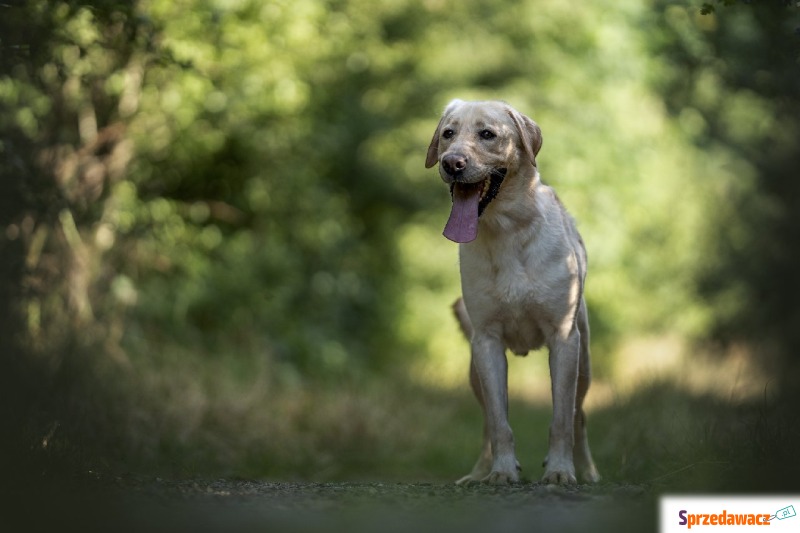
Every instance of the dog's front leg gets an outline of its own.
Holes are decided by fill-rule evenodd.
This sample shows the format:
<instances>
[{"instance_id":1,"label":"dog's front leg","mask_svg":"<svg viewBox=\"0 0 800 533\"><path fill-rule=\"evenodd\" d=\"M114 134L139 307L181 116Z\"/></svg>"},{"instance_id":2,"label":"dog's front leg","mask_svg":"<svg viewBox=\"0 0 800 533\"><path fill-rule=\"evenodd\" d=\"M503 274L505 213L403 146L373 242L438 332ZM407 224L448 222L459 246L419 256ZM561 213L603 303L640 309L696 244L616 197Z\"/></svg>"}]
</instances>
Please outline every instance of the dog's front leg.
<instances>
[{"instance_id":1,"label":"dog's front leg","mask_svg":"<svg viewBox=\"0 0 800 533\"><path fill-rule=\"evenodd\" d=\"M492 484L513 483L519 481L518 464L515 455L513 435L508 420L507 361L503 344L497 339L486 335L476 334L472 340L472 362L480 384L484 409L485 423L491 445L492 459L491 472L480 481Z\"/></svg>"},{"instance_id":2,"label":"dog's front leg","mask_svg":"<svg viewBox=\"0 0 800 533\"><path fill-rule=\"evenodd\" d=\"M549 358L553 406L553 418L550 429L550 440L545 473L541 481L550 484L577 484L573 460L574 432L574 416L576 404L577 381L579 368L580 334L574 326L568 335L559 337L551 343Z\"/></svg>"}]
</instances>

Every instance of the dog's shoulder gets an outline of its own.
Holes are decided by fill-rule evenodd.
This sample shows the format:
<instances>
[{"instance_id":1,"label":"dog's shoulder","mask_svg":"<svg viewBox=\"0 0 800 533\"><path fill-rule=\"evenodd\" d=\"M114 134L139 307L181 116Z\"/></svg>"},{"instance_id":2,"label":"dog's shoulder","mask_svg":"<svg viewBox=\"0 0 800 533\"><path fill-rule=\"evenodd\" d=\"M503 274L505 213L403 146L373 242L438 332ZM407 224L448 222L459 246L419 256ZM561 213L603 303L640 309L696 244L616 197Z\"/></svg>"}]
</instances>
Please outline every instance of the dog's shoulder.
<instances>
[{"instance_id":1,"label":"dog's shoulder","mask_svg":"<svg viewBox=\"0 0 800 533\"><path fill-rule=\"evenodd\" d=\"M538 233L549 235L557 242L576 256L583 278L585 274L587 262L587 256L584 242L578 230L576 221L552 187L540 182L537 186L536 198L540 200L539 207L540 211L546 214L540 218L545 222L546 227L537 229Z\"/></svg>"}]
</instances>

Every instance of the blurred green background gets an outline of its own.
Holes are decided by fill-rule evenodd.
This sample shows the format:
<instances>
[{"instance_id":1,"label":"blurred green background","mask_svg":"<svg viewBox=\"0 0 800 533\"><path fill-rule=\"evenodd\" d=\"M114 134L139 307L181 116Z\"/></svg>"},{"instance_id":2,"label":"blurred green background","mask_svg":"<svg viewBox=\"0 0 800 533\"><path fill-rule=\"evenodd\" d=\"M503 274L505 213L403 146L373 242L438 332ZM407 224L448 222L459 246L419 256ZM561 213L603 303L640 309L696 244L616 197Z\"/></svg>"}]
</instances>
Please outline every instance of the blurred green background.
<instances>
[{"instance_id":1,"label":"blurred green background","mask_svg":"<svg viewBox=\"0 0 800 533\"><path fill-rule=\"evenodd\" d=\"M21 474L205 476L324 480L339 479L451 480L468 471L480 444L480 413L467 387L468 348L448 310L459 291L456 246L441 237L450 199L435 170L424 169L424 154L442 108L452 98L502 98L541 124L544 138L539 168L577 220L591 259L586 296L590 307L596 380L590 398L592 440L600 471L609 481L712 487L779 488L757 474L788 457L798 440L796 401L800 319L797 267L800 217L800 9L792 2L599 1L581 5L555 0L296 0L29 1L0 3L0 326L3 460ZM511 360L512 415L525 475L536 480L545 450L549 416L546 356Z\"/></svg>"}]
</instances>

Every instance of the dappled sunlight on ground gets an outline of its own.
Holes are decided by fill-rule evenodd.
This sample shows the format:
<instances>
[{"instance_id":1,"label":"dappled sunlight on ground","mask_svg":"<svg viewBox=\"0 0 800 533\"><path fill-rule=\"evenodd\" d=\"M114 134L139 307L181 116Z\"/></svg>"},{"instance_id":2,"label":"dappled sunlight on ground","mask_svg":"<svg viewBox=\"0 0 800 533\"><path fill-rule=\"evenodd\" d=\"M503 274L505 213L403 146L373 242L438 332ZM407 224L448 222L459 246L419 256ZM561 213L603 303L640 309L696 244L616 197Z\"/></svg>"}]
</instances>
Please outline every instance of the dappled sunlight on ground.
<instances>
[{"instance_id":1,"label":"dappled sunlight on ground","mask_svg":"<svg viewBox=\"0 0 800 533\"><path fill-rule=\"evenodd\" d=\"M724 353L711 353L693 348L690 344L676 337L665 336L635 339L626 343L618 353L615 360L614 379L618 393L625 394L656 381L665 380L675 383L677 387L698 395L710 395L733 403L753 399L764 395L772 380L755 360L758 355L740 347L734 347Z\"/></svg>"}]
</instances>

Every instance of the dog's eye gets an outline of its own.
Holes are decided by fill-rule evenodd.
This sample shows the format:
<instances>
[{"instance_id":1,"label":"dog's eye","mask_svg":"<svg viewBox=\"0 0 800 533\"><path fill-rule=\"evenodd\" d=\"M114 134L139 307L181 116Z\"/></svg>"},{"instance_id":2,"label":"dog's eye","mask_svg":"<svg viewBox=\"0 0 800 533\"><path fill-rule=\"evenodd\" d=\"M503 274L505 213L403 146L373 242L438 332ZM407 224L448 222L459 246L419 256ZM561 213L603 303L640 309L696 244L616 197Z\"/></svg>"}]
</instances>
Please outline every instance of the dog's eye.
<instances>
[{"instance_id":1,"label":"dog's eye","mask_svg":"<svg viewBox=\"0 0 800 533\"><path fill-rule=\"evenodd\" d=\"M496 138L496 134L490 130L486 129L483 129L479 134L482 139L486 140L490 140Z\"/></svg>"},{"instance_id":2,"label":"dog's eye","mask_svg":"<svg viewBox=\"0 0 800 533\"><path fill-rule=\"evenodd\" d=\"M453 137L455 133L453 129L447 128L449 129L445 129L442 133L442 137L446 139L449 139Z\"/></svg>"}]
</instances>

